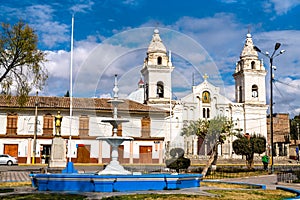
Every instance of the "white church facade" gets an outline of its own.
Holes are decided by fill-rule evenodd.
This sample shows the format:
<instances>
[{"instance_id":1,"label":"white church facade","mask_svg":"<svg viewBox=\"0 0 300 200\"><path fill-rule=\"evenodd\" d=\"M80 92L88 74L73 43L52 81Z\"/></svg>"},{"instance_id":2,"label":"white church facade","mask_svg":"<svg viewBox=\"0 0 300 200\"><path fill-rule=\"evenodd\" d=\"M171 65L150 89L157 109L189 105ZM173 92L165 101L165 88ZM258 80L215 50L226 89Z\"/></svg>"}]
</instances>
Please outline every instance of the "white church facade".
<instances>
[{"instance_id":1,"label":"white church facade","mask_svg":"<svg viewBox=\"0 0 300 200\"><path fill-rule=\"evenodd\" d=\"M165 138L166 148L166 152L174 147L179 147L183 148L188 156L197 158L202 153L207 154L209 150L206 145L206 142L195 136L191 136L187 138L181 136L181 128L190 121L201 119L211 119L218 116L224 116L233 121L235 131L240 133L259 134L267 138L267 111L268 107L266 103L266 85L265 78L267 73L261 60L259 60L257 52L253 48L253 41L250 33L247 34L246 40L240 56L240 60L237 62L233 77L235 81L235 101L232 101L220 93L220 89L209 82L209 74L203 75L204 81L198 85L192 86L191 92L179 100L172 100L172 85L171 74L175 67L172 64L170 51L169 54L163 43L158 30L155 30L147 52L141 72L143 76L139 83L139 88L128 96L129 99L152 106L171 111L172 116L165 119L168 124L166 132L168 134ZM232 143L235 138L230 136L223 145L219 147L219 155L226 157L234 157L232 147Z\"/></svg>"}]
</instances>

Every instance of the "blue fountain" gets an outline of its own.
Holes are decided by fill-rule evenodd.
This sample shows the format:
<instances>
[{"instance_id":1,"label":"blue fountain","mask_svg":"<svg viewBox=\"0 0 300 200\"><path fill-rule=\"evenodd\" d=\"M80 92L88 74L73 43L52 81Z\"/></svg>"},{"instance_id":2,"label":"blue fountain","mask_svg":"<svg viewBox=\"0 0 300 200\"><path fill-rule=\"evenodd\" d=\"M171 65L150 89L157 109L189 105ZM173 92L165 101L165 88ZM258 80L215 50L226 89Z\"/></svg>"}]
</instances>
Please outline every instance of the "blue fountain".
<instances>
[{"instance_id":1,"label":"blue fountain","mask_svg":"<svg viewBox=\"0 0 300 200\"><path fill-rule=\"evenodd\" d=\"M118 99L118 90L117 75L115 75L114 94L114 98L108 101L113 105L113 117L110 119L102 120L102 122L110 123L113 127L113 136L95 138L98 140L102 140L108 142L112 148L112 152L111 154L112 160L106 168L98 173L93 174L83 173L79 173L75 170L72 162L68 163L66 168L61 173L55 174L30 174L32 181L32 185L40 191L65 191L88 192L114 192L150 190L169 190L195 187L199 187L202 174L167 174L163 173L155 174L133 174L129 171L125 170L118 160L118 146L124 141L129 141L134 139L130 137L117 136L117 128L119 124L130 121L125 119L121 119L117 117L117 110L118 104L123 103L123 101Z\"/></svg>"}]
</instances>

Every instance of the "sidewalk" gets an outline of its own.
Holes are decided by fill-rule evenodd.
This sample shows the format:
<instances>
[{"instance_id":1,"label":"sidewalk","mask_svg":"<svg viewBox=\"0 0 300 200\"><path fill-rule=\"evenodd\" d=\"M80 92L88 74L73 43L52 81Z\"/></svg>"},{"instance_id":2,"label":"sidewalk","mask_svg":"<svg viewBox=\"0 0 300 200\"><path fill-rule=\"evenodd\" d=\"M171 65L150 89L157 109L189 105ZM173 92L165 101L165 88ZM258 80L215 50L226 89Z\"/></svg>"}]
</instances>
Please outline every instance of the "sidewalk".
<instances>
[{"instance_id":1,"label":"sidewalk","mask_svg":"<svg viewBox=\"0 0 300 200\"><path fill-rule=\"evenodd\" d=\"M29 176L30 172L18 171L8 171L6 172L1 172L0 175L0 183L3 182L24 182L31 181L30 177Z\"/></svg>"}]
</instances>

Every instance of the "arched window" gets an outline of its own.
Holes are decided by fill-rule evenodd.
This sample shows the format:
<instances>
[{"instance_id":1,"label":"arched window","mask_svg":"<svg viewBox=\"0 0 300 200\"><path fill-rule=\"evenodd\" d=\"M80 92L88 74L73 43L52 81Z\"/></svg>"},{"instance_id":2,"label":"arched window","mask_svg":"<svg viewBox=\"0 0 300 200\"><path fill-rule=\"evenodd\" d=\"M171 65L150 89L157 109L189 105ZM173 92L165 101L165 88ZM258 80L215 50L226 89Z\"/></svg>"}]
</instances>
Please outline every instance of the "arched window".
<instances>
[{"instance_id":1,"label":"arched window","mask_svg":"<svg viewBox=\"0 0 300 200\"><path fill-rule=\"evenodd\" d=\"M203 108L203 118L206 118L206 110L207 109Z\"/></svg>"},{"instance_id":2,"label":"arched window","mask_svg":"<svg viewBox=\"0 0 300 200\"><path fill-rule=\"evenodd\" d=\"M211 109L207 108L207 118L210 118L210 110Z\"/></svg>"},{"instance_id":3,"label":"arched window","mask_svg":"<svg viewBox=\"0 0 300 200\"><path fill-rule=\"evenodd\" d=\"M204 91L202 94L202 103L210 103L210 93L208 91Z\"/></svg>"},{"instance_id":4,"label":"arched window","mask_svg":"<svg viewBox=\"0 0 300 200\"><path fill-rule=\"evenodd\" d=\"M253 60L251 63L251 69L255 69L255 62Z\"/></svg>"},{"instance_id":5,"label":"arched window","mask_svg":"<svg viewBox=\"0 0 300 200\"><path fill-rule=\"evenodd\" d=\"M164 97L164 86L163 82L159 81L158 83L157 81L157 97L162 98Z\"/></svg>"},{"instance_id":6,"label":"arched window","mask_svg":"<svg viewBox=\"0 0 300 200\"><path fill-rule=\"evenodd\" d=\"M157 60L157 64L160 65L162 64L162 57L158 57Z\"/></svg>"},{"instance_id":7,"label":"arched window","mask_svg":"<svg viewBox=\"0 0 300 200\"><path fill-rule=\"evenodd\" d=\"M258 86L256 85L252 85L252 96L253 98L257 98L258 96Z\"/></svg>"}]
</instances>

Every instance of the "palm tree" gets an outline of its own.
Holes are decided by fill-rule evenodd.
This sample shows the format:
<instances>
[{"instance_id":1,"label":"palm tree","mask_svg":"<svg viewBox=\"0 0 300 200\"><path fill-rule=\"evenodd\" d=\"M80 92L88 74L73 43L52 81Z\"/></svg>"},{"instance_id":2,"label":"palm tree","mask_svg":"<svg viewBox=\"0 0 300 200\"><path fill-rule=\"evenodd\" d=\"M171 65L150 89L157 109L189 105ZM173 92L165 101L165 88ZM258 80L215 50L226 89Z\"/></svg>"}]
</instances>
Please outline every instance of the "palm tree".
<instances>
[{"instance_id":1,"label":"palm tree","mask_svg":"<svg viewBox=\"0 0 300 200\"><path fill-rule=\"evenodd\" d=\"M196 135L197 136L208 141L210 141L210 145L212 146L210 157L207 163L202 172L203 177L205 177L207 172L209 168L212 164L217 162L218 154L218 150L217 152L218 145L224 143L227 137L228 136L232 134L232 129L233 125L232 121L223 116L218 116L210 120L204 119L199 119L196 121L192 121L186 126L182 129L181 135L186 136Z\"/></svg>"}]
</instances>

